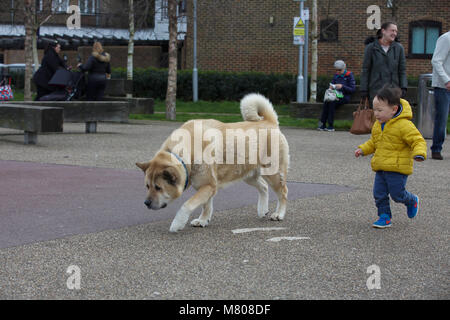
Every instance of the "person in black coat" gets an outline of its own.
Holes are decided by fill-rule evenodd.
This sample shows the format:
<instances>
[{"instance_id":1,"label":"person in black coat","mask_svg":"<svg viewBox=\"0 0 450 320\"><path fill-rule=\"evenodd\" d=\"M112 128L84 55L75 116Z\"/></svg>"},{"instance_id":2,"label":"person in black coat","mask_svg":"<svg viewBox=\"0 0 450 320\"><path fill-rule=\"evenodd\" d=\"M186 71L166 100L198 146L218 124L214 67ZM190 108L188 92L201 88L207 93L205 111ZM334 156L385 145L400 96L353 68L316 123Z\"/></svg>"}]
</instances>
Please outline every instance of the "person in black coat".
<instances>
[{"instance_id":1,"label":"person in black coat","mask_svg":"<svg viewBox=\"0 0 450 320\"><path fill-rule=\"evenodd\" d=\"M59 55L61 50L61 46L57 41L48 43L44 53L44 56L42 60L41 65L37 72L33 75L33 80L36 85L37 91L37 95L35 99L37 102L42 97L52 92L57 88L47 85L55 73L59 68L68 69L64 61Z\"/></svg>"},{"instance_id":2,"label":"person in black coat","mask_svg":"<svg viewBox=\"0 0 450 320\"><path fill-rule=\"evenodd\" d=\"M88 71L87 96L87 100L92 101L99 101L103 99L104 92L106 87L106 81L110 76L111 71L110 64L110 55L104 51L100 42L95 42L93 46L93 50L92 54L88 59L88 61L84 64L78 64L78 68L83 71Z\"/></svg>"}]
</instances>

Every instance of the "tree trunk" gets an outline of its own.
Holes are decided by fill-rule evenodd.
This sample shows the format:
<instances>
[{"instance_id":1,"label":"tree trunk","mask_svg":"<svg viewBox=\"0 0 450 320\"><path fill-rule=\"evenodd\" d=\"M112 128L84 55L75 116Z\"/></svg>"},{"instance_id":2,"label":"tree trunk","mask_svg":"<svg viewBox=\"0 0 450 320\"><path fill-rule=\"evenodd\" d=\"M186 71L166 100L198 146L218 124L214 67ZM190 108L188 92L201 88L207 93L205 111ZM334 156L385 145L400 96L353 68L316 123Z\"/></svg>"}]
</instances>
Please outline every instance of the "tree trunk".
<instances>
[{"instance_id":1,"label":"tree trunk","mask_svg":"<svg viewBox=\"0 0 450 320\"><path fill-rule=\"evenodd\" d=\"M24 15L25 37L24 49L25 53L25 59L26 67L25 65L24 88L24 101L32 101L31 84L31 80L33 73L32 67L33 61L32 43L32 39L34 27L33 23L34 21L35 10L35 6L36 2L33 0L24 0Z\"/></svg>"},{"instance_id":2,"label":"tree trunk","mask_svg":"<svg viewBox=\"0 0 450 320\"><path fill-rule=\"evenodd\" d=\"M177 12L177 0L168 0L169 31L168 66L168 78L166 98L166 119L171 120L176 120L176 102L177 80Z\"/></svg>"},{"instance_id":3,"label":"tree trunk","mask_svg":"<svg viewBox=\"0 0 450 320\"><path fill-rule=\"evenodd\" d=\"M32 50L33 58L34 70L32 71L37 71L40 65L39 62L38 52L37 43L37 32L35 28L33 28L32 39Z\"/></svg>"},{"instance_id":4,"label":"tree trunk","mask_svg":"<svg viewBox=\"0 0 450 320\"><path fill-rule=\"evenodd\" d=\"M127 66L127 80L133 80L133 65L134 45L135 23L134 18L134 5L133 0L129 0L129 38L128 45ZM130 98L132 97L132 94L127 94L127 97Z\"/></svg>"},{"instance_id":5,"label":"tree trunk","mask_svg":"<svg viewBox=\"0 0 450 320\"><path fill-rule=\"evenodd\" d=\"M310 98L310 102L316 102L317 96L317 78L318 56L318 27L317 4L317 0L313 0L312 8L311 31L311 71L311 80L310 89L311 93Z\"/></svg>"}]
</instances>

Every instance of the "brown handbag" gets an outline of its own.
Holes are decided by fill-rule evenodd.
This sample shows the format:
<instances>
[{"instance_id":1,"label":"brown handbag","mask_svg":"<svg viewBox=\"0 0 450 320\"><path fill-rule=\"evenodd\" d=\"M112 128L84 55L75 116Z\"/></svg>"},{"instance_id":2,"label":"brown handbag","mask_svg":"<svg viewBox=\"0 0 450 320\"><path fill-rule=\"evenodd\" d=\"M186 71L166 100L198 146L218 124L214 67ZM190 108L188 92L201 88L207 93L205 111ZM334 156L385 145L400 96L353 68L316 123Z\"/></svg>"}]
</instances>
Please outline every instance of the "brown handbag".
<instances>
[{"instance_id":1,"label":"brown handbag","mask_svg":"<svg viewBox=\"0 0 450 320\"><path fill-rule=\"evenodd\" d=\"M361 99L360 103L357 109L353 114L353 124L349 132L356 135L367 134L371 133L371 130L375 120L373 109L369 107L368 99L366 98L363 106L363 100Z\"/></svg>"}]
</instances>

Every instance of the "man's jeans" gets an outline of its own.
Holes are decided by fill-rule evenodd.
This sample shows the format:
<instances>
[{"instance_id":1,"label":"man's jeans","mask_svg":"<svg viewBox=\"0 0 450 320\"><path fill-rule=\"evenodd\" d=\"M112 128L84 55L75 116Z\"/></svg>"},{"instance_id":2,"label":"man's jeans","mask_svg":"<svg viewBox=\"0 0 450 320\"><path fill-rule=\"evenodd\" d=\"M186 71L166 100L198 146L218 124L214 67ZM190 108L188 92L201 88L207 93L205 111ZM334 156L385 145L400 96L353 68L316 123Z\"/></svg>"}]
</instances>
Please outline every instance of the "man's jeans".
<instances>
[{"instance_id":1,"label":"man's jeans","mask_svg":"<svg viewBox=\"0 0 450 320\"><path fill-rule=\"evenodd\" d=\"M450 91L444 88L434 87L435 109L435 115L433 137L433 142L431 148L432 152L440 153L445 139L447 121L449 112L450 96Z\"/></svg>"},{"instance_id":2,"label":"man's jeans","mask_svg":"<svg viewBox=\"0 0 450 320\"><path fill-rule=\"evenodd\" d=\"M396 202L402 203L408 206L414 205L415 199L414 195L406 190L405 188L408 176L400 173L395 172L381 171L377 171L376 173L373 190L373 193L378 211L378 215L387 214L392 217L390 208L390 204L389 195Z\"/></svg>"}]
</instances>

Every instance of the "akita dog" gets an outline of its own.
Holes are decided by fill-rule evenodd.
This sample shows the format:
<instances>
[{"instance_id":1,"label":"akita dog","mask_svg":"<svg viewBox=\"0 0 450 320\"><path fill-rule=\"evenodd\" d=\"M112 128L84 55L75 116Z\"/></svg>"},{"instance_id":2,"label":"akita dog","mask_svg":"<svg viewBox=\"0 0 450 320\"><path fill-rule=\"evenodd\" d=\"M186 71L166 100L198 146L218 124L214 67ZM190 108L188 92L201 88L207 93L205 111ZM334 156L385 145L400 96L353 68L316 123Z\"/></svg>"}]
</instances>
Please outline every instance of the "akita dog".
<instances>
[{"instance_id":1,"label":"akita dog","mask_svg":"<svg viewBox=\"0 0 450 320\"><path fill-rule=\"evenodd\" d=\"M145 185L148 190L144 204L150 209L158 210L165 207L192 185L197 191L178 211L170 227L170 232L176 232L184 228L192 212L201 205L202 211L199 217L191 222L191 226L206 227L211 220L213 209L213 199L219 189L242 180L258 190L257 214L262 218L268 213L268 184L273 189L278 198L277 208L269 217L273 220L283 220L286 212L288 189L286 183L289 161L289 147L286 139L279 129L277 115L270 101L260 94L253 93L245 96L240 103L241 112L244 122L225 123L215 120L192 120L185 123L168 137L151 161L135 164L145 172Z\"/></svg>"}]
</instances>

